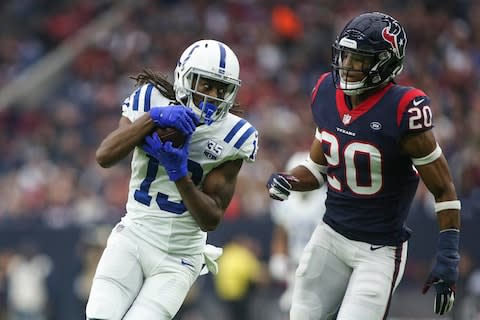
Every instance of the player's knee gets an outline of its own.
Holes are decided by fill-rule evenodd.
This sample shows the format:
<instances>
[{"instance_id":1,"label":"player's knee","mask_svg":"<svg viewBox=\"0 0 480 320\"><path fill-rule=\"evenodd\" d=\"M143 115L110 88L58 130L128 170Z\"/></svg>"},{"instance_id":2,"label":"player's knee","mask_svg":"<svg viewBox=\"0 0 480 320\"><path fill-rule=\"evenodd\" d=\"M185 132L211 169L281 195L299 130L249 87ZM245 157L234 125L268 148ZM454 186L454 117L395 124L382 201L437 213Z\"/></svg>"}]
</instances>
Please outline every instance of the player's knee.
<instances>
[{"instance_id":1,"label":"player's knee","mask_svg":"<svg viewBox=\"0 0 480 320\"><path fill-rule=\"evenodd\" d=\"M291 320L308 320L325 319L326 315L330 313L320 301L315 301L311 299L303 300L299 300L298 297L293 299L290 310L289 315Z\"/></svg>"},{"instance_id":2,"label":"player's knee","mask_svg":"<svg viewBox=\"0 0 480 320\"><path fill-rule=\"evenodd\" d=\"M130 292L125 291L117 282L102 278L95 278L93 282L89 298L86 307L86 315L87 319L114 320L121 320L126 311L132 303L134 295Z\"/></svg>"},{"instance_id":3,"label":"player's knee","mask_svg":"<svg viewBox=\"0 0 480 320\"><path fill-rule=\"evenodd\" d=\"M86 319L89 320L111 320L118 319L116 318L112 315L114 314L110 314L108 315L104 312L103 314L99 315L94 312L90 312L91 314L90 316L88 312L87 315Z\"/></svg>"},{"instance_id":4,"label":"player's knee","mask_svg":"<svg viewBox=\"0 0 480 320\"><path fill-rule=\"evenodd\" d=\"M289 314L290 318L290 320L313 320L313 318L309 315L313 314L307 311L309 310L304 309L296 308L292 306L292 307Z\"/></svg>"},{"instance_id":5,"label":"player's knee","mask_svg":"<svg viewBox=\"0 0 480 320\"><path fill-rule=\"evenodd\" d=\"M133 304L122 319L123 320L151 319L156 319L160 320L169 319L173 319L179 308L172 309L158 303L156 303L153 305L144 300L141 299L134 302Z\"/></svg>"},{"instance_id":6,"label":"player's knee","mask_svg":"<svg viewBox=\"0 0 480 320\"><path fill-rule=\"evenodd\" d=\"M93 301L91 300L88 301L86 309L86 316L87 320L114 320L121 319L121 315L115 314L116 308L112 308L111 304L103 299L98 299L98 298Z\"/></svg>"}]
</instances>

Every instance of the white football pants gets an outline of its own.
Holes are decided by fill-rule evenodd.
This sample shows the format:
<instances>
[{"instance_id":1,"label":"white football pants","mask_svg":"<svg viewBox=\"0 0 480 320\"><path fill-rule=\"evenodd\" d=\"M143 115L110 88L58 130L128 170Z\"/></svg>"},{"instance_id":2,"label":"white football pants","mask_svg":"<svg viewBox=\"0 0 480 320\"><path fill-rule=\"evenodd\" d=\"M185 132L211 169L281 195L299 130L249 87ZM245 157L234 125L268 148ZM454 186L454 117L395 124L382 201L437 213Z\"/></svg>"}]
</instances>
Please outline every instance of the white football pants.
<instances>
[{"instance_id":1,"label":"white football pants","mask_svg":"<svg viewBox=\"0 0 480 320\"><path fill-rule=\"evenodd\" d=\"M200 272L203 262L203 255L185 256L179 256L166 253L138 238L125 227L117 225L110 235L105 249L96 270L86 310L87 319L124 320L170 320L177 313L187 294Z\"/></svg>"},{"instance_id":2,"label":"white football pants","mask_svg":"<svg viewBox=\"0 0 480 320\"><path fill-rule=\"evenodd\" d=\"M336 320L380 320L385 319L390 305L391 296L402 278L406 262L408 242L404 242L401 246L373 246L367 243L350 240L336 232L322 221L315 230L302 255L296 273L292 305L290 312L290 320L323 320L330 319L339 308Z\"/></svg>"}]
</instances>

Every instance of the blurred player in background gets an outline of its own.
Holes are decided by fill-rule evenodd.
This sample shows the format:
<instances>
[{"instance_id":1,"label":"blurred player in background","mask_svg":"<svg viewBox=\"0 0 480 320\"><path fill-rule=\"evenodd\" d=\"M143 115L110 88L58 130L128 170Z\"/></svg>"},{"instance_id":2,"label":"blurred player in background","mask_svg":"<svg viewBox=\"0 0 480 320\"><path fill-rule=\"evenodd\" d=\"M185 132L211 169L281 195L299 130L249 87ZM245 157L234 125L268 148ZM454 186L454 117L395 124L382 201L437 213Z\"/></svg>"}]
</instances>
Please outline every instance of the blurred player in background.
<instances>
[{"instance_id":1,"label":"blurred player in background","mask_svg":"<svg viewBox=\"0 0 480 320\"><path fill-rule=\"evenodd\" d=\"M258 145L256 129L247 121L229 112L233 105L240 85L238 60L234 52L225 44L212 40L202 40L192 44L182 54L175 69L173 86L162 77L151 72L145 72L136 77L138 88L124 101L119 126L102 141L96 153L98 163L103 167L110 167L133 152L128 200L126 206L126 214L111 232L106 248L99 262L93 282L86 310L87 319L126 319L159 320L172 319L178 310L205 263L212 272L216 271L215 255L219 252L206 252L206 232L213 230L217 227L233 195L238 174L244 161L251 162L255 160ZM174 127L186 136L186 141L181 147L173 147L172 142L162 142L155 131L155 127Z\"/></svg>"},{"instance_id":2,"label":"blurred player in background","mask_svg":"<svg viewBox=\"0 0 480 320\"><path fill-rule=\"evenodd\" d=\"M408 240L411 233L405 223L420 177L434 197L439 229L438 243L435 263L423 289L424 294L432 285L435 289L434 312L441 315L449 311L454 301L459 259L460 206L445 157L432 132L433 123L429 97L422 90L395 84L394 79L402 71L407 39L404 29L395 19L380 12L360 14L349 22L337 38L333 46L332 72L321 75L312 94L312 111L317 130L309 155L303 164L285 173L273 173L267 184L272 199L286 200L291 190L302 191L312 190L324 184L324 174L328 183L326 210L322 223L316 228L300 260L296 275L290 320L329 319L339 308L337 320L386 320L392 295L403 275L406 261Z\"/></svg>"},{"instance_id":3,"label":"blurred player in background","mask_svg":"<svg viewBox=\"0 0 480 320\"><path fill-rule=\"evenodd\" d=\"M269 263L269 269L273 279L286 283L286 289L280 298L279 305L282 312L286 312L290 309L295 273L302 252L313 232L315 228L321 220L325 211L326 185L309 192L292 192L287 201L281 202L276 201L272 202L270 212L275 225L272 237L271 250L271 255ZM308 157L308 152L297 152L291 156L286 165L286 170L290 170L299 164Z\"/></svg>"}]
</instances>

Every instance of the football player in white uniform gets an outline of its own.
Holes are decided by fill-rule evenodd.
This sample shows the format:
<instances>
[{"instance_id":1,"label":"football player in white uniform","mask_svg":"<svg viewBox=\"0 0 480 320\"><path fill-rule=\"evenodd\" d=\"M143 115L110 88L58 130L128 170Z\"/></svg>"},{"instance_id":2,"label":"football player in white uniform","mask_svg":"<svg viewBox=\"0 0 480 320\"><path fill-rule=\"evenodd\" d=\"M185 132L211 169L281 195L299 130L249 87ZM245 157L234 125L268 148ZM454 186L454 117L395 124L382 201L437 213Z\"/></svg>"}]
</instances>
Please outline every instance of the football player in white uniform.
<instances>
[{"instance_id":1,"label":"football player in white uniform","mask_svg":"<svg viewBox=\"0 0 480 320\"><path fill-rule=\"evenodd\" d=\"M213 230L218 226L234 192L237 176L244 161L254 162L258 146L258 134L256 129L247 121L231 113L239 86L239 63L235 54L226 44L213 40L201 40L194 43L183 52L175 69L173 86L162 77L147 71L136 77L138 87L124 102L119 126L102 141L96 153L98 163L103 167L112 166L133 151L129 192L125 215L112 231L96 271L86 310L87 319L129 320L133 319L154 320L172 319L182 304L187 293L205 265L209 266L210 271L215 272L216 264L206 252L206 232ZM161 141L155 131L155 127L174 127L186 136L186 142L181 147L173 147L171 142Z\"/></svg>"},{"instance_id":2,"label":"football player in white uniform","mask_svg":"<svg viewBox=\"0 0 480 320\"><path fill-rule=\"evenodd\" d=\"M286 313L290 309L294 279L295 277L295 270L298 265L301 255L315 228L322 218L325 211L325 203L327 189L325 185L320 188L307 192L291 192L290 196L286 202L273 201L270 208L272 219L275 225L271 245L271 255L269 263L269 269L272 276L275 280L285 282L287 286L279 301L279 305L281 310ZM286 163L286 170L289 170L302 163L308 156L309 152L295 152Z\"/></svg>"}]
</instances>

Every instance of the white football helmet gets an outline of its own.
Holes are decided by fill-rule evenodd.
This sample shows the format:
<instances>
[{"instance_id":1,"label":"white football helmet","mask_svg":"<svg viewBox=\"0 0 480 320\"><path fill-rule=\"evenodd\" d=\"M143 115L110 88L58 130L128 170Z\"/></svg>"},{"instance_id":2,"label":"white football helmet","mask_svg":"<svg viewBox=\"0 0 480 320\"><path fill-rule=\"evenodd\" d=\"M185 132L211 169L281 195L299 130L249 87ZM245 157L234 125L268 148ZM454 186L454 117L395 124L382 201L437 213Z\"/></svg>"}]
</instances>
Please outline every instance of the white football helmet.
<instances>
[{"instance_id":1,"label":"white football helmet","mask_svg":"<svg viewBox=\"0 0 480 320\"><path fill-rule=\"evenodd\" d=\"M208 124L208 125L224 117L233 105L241 82L239 78L239 62L235 54L228 46L221 42L214 40L200 40L189 46L182 54L178 62L174 72L174 89L177 101L193 110L199 117L201 122ZM206 78L225 83L227 85L223 97L214 97L198 92L198 83L201 78ZM194 101L194 95L197 95L197 106ZM202 100L198 104L198 96Z\"/></svg>"}]
</instances>

